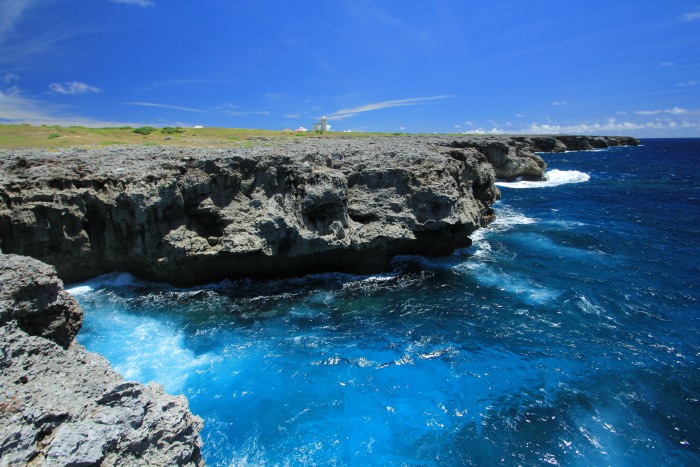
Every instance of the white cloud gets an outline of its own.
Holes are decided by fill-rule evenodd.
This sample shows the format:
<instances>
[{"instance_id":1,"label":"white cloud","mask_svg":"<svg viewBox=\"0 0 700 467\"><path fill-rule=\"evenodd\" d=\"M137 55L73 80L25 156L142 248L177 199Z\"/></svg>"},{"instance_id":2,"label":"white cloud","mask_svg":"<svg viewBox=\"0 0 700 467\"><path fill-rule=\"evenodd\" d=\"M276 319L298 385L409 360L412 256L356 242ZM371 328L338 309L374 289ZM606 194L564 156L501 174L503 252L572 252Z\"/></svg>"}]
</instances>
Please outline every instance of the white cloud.
<instances>
[{"instance_id":1,"label":"white cloud","mask_svg":"<svg viewBox=\"0 0 700 467\"><path fill-rule=\"evenodd\" d=\"M694 80L687 80L689 81L682 82L677 85L682 86L694 86L698 84L700 84L700 81Z\"/></svg>"},{"instance_id":2,"label":"white cloud","mask_svg":"<svg viewBox=\"0 0 700 467\"><path fill-rule=\"evenodd\" d=\"M611 118L603 123L585 123L566 125L533 123L527 128L523 130L523 133L534 134L607 134L612 133L623 134L627 132L659 130L695 129L696 130L700 129L700 121L690 121L684 120L680 122L672 120L657 120L650 122L628 122L630 121L618 122L615 118Z\"/></svg>"},{"instance_id":3,"label":"white cloud","mask_svg":"<svg viewBox=\"0 0 700 467\"><path fill-rule=\"evenodd\" d=\"M338 120L352 117L360 113L394 107L410 106L422 104L430 101L450 98L455 96L447 95L439 96L391 100L368 104L348 109L342 109L327 116L328 120Z\"/></svg>"},{"instance_id":4,"label":"white cloud","mask_svg":"<svg viewBox=\"0 0 700 467\"><path fill-rule=\"evenodd\" d=\"M525 116L524 114L520 113L519 113L515 115L518 118L524 118Z\"/></svg>"},{"instance_id":5,"label":"white cloud","mask_svg":"<svg viewBox=\"0 0 700 467\"><path fill-rule=\"evenodd\" d=\"M125 4L136 5L142 7L152 7L156 5L150 0L109 0L115 3L120 3Z\"/></svg>"},{"instance_id":6,"label":"white cloud","mask_svg":"<svg viewBox=\"0 0 700 467\"><path fill-rule=\"evenodd\" d=\"M34 0L0 0L0 44L6 41L7 37L15 30L15 25L19 20L24 11L34 3Z\"/></svg>"},{"instance_id":7,"label":"white cloud","mask_svg":"<svg viewBox=\"0 0 700 467\"><path fill-rule=\"evenodd\" d=\"M86 84L86 83L74 81L75 82L57 83L51 83L49 86L50 90L58 94L66 95L70 95L85 94L103 92L100 88Z\"/></svg>"},{"instance_id":8,"label":"white cloud","mask_svg":"<svg viewBox=\"0 0 700 467\"><path fill-rule=\"evenodd\" d=\"M568 105L568 102L566 101L555 101L550 103L552 104L550 105L555 106L563 106Z\"/></svg>"},{"instance_id":9,"label":"white cloud","mask_svg":"<svg viewBox=\"0 0 700 467\"><path fill-rule=\"evenodd\" d=\"M191 112L204 113L204 111L199 109L192 108L165 104L144 102L129 102L125 105L130 105L148 107L162 108L166 109L184 111Z\"/></svg>"},{"instance_id":10,"label":"white cloud","mask_svg":"<svg viewBox=\"0 0 700 467\"><path fill-rule=\"evenodd\" d=\"M688 114L689 110L677 107L674 107L670 109L666 109L644 110L636 111L635 114L640 115L656 115L664 113L672 114L676 115L683 114Z\"/></svg>"},{"instance_id":11,"label":"white cloud","mask_svg":"<svg viewBox=\"0 0 700 467\"><path fill-rule=\"evenodd\" d=\"M461 134L480 134L478 135L487 134L501 134L505 133L504 130L497 128L493 128L490 130L486 130L480 127L480 128L475 129L466 131Z\"/></svg>"}]
</instances>

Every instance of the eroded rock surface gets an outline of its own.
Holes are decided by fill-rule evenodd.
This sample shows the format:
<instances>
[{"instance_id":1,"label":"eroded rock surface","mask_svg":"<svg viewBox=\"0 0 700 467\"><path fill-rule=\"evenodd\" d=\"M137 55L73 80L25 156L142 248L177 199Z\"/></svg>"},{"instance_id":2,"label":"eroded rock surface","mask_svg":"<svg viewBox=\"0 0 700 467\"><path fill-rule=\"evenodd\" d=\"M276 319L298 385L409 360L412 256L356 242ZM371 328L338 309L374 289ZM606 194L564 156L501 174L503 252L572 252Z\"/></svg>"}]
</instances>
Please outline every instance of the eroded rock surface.
<instances>
[{"instance_id":1,"label":"eroded rock surface","mask_svg":"<svg viewBox=\"0 0 700 467\"><path fill-rule=\"evenodd\" d=\"M55 269L39 261L30 258L13 255L0 255L0 316L0 324L16 321L19 327L29 335L41 336L53 341L65 349L70 345L81 327L83 314L82 310L71 296L63 289L62 282L57 277Z\"/></svg>"},{"instance_id":2,"label":"eroded rock surface","mask_svg":"<svg viewBox=\"0 0 700 467\"><path fill-rule=\"evenodd\" d=\"M442 255L470 244L469 234L493 220L491 206L499 196L495 178L543 179L546 164L534 151L563 151L569 147L564 139L551 137L389 137L345 139L339 136L332 138L300 138L294 141L268 141L258 147L233 149L153 147L120 147L91 150L71 149L60 153L14 150L0 157L0 247L5 252L29 255L55 266L61 278L71 283L111 271L128 271L140 277L183 285L230 277L264 277L289 276L330 270L363 273L388 269L392 257L398 254Z\"/></svg>"},{"instance_id":3,"label":"eroded rock surface","mask_svg":"<svg viewBox=\"0 0 700 467\"><path fill-rule=\"evenodd\" d=\"M82 321L82 311L65 291L53 268L31 258L12 255L0 255L0 343L0 465L84 465L202 465L199 433L203 421L190 413L185 397L165 395L161 386L153 384L148 386L125 381L113 371L103 357L89 352L72 340Z\"/></svg>"}]
</instances>

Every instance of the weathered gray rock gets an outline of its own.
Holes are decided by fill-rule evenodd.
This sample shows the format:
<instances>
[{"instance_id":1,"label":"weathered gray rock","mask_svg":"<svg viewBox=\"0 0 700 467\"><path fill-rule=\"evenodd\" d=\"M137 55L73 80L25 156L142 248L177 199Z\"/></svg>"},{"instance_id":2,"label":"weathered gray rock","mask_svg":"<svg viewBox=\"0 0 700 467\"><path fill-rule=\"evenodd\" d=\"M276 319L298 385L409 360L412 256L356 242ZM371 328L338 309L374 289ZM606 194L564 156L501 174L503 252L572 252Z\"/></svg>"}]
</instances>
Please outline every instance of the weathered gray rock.
<instances>
[{"instance_id":1,"label":"weathered gray rock","mask_svg":"<svg viewBox=\"0 0 700 467\"><path fill-rule=\"evenodd\" d=\"M129 271L141 277L181 284L188 284L226 277L273 277L331 270L370 272L388 268L393 255L409 253L442 254L470 244L469 234L492 219L491 205L498 196L493 169L484 156L475 151L460 151L432 143L416 144L415 140L351 140L333 139L232 151L205 149L124 148L99 151L73 150L61 155L42 152L16 152L0 160L0 240L3 251L30 255L55 266L63 280L76 281L114 270Z\"/></svg>"},{"instance_id":2,"label":"weathered gray rock","mask_svg":"<svg viewBox=\"0 0 700 467\"><path fill-rule=\"evenodd\" d=\"M533 147L529 142L529 140L497 137L472 137L452 142L452 147L473 148L486 157L489 163L493 165L496 177L500 179L512 180L518 177L529 180L543 180L546 167L544 160L533 152Z\"/></svg>"},{"instance_id":3,"label":"weathered gray rock","mask_svg":"<svg viewBox=\"0 0 700 467\"><path fill-rule=\"evenodd\" d=\"M76 302L63 288L62 283L56 275L55 269L35 259L13 255L0 255L0 325L15 320L21 329L30 335L45 337L66 348L70 345L81 326L83 312Z\"/></svg>"},{"instance_id":4,"label":"weathered gray rock","mask_svg":"<svg viewBox=\"0 0 700 467\"><path fill-rule=\"evenodd\" d=\"M64 348L68 335L71 340L81 323L82 313L75 303L65 292L53 269L30 258L0 254L0 312L3 318L0 329L0 466L19 465L45 465L49 466L80 465L202 465L199 433L203 421L190 413L186 399L164 394L161 386L152 384L147 387L133 382L126 382L112 370L105 358L88 352L75 342ZM49 318L42 319L44 312Z\"/></svg>"},{"instance_id":5,"label":"weathered gray rock","mask_svg":"<svg viewBox=\"0 0 700 467\"><path fill-rule=\"evenodd\" d=\"M293 141L265 141L263 146L244 149L120 147L91 150L72 149L59 154L18 149L0 157L0 247L5 252L32 256L55 266L61 279L72 282L113 271L128 271L140 277L184 285L224 278L289 276L330 270L365 273L388 269L392 257L398 254L442 255L470 244L469 234L493 220L491 206L499 196L495 178L543 179L546 164L534 151L568 149L561 137L465 136L461 138L410 136L412 137L338 138L305 138Z\"/></svg>"},{"instance_id":6,"label":"weathered gray rock","mask_svg":"<svg viewBox=\"0 0 700 467\"><path fill-rule=\"evenodd\" d=\"M577 151L585 150L602 149L614 146L635 146L639 145L639 141L635 138L618 136L590 136L568 135L555 136L560 141L565 145L566 150Z\"/></svg>"}]
</instances>

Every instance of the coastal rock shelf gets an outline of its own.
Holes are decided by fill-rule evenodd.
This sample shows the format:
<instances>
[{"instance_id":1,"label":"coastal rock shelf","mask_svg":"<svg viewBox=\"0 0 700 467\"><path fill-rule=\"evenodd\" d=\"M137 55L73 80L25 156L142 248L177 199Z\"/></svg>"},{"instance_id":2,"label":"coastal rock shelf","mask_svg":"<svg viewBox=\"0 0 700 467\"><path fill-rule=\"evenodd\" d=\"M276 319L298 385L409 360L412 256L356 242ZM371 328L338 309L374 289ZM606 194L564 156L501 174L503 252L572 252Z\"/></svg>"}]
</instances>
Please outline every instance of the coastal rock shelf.
<instances>
[{"instance_id":1,"label":"coastal rock shelf","mask_svg":"<svg viewBox=\"0 0 700 467\"><path fill-rule=\"evenodd\" d=\"M329 138L301 138L291 141L267 140L254 147L231 149L159 147L113 147L96 150L70 149L60 153L16 149L0 157L0 247L3 252L33 256L56 267L60 278L70 283L113 271L127 271L143 278L185 285L229 277L279 277L327 271L366 273L389 269L391 259L398 254L442 255L470 244L469 234L493 220L492 204L499 198L496 179L542 179L546 165L535 151L563 151L638 144L634 138L521 136L344 138L340 136Z\"/></svg>"},{"instance_id":2,"label":"coastal rock shelf","mask_svg":"<svg viewBox=\"0 0 700 467\"><path fill-rule=\"evenodd\" d=\"M53 268L34 259L20 256L0 254L0 338L2 345L0 356L0 465L202 465L200 432L203 421L189 413L187 399L164 394L162 387L152 383L148 386L125 381L113 371L104 357L88 352L73 340L81 325L83 313L75 301L64 289Z\"/></svg>"}]
</instances>

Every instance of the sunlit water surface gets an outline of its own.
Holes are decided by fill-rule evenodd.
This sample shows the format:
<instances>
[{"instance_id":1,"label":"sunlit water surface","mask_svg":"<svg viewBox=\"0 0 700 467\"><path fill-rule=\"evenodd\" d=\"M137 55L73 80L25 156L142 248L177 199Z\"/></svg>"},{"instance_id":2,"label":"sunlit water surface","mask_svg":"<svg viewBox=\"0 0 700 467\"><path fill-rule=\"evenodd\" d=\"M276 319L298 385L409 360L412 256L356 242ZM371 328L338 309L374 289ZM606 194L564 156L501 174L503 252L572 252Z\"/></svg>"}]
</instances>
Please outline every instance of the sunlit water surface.
<instances>
[{"instance_id":1,"label":"sunlit water surface","mask_svg":"<svg viewBox=\"0 0 700 467\"><path fill-rule=\"evenodd\" d=\"M700 218L700 140L646 140L643 147L544 155L551 169L549 182L501 184L503 199L496 206L498 221L474 235L474 246L444 259L397 258L394 273L365 277L331 274L274 282L231 281L187 290L143 282L123 273L101 277L70 289L87 312L78 342L104 355L127 380L158 381L172 394L186 394L192 411L204 418L203 452L208 465L488 465L492 464L635 465L700 464L700 345L698 298Z\"/></svg>"}]
</instances>

